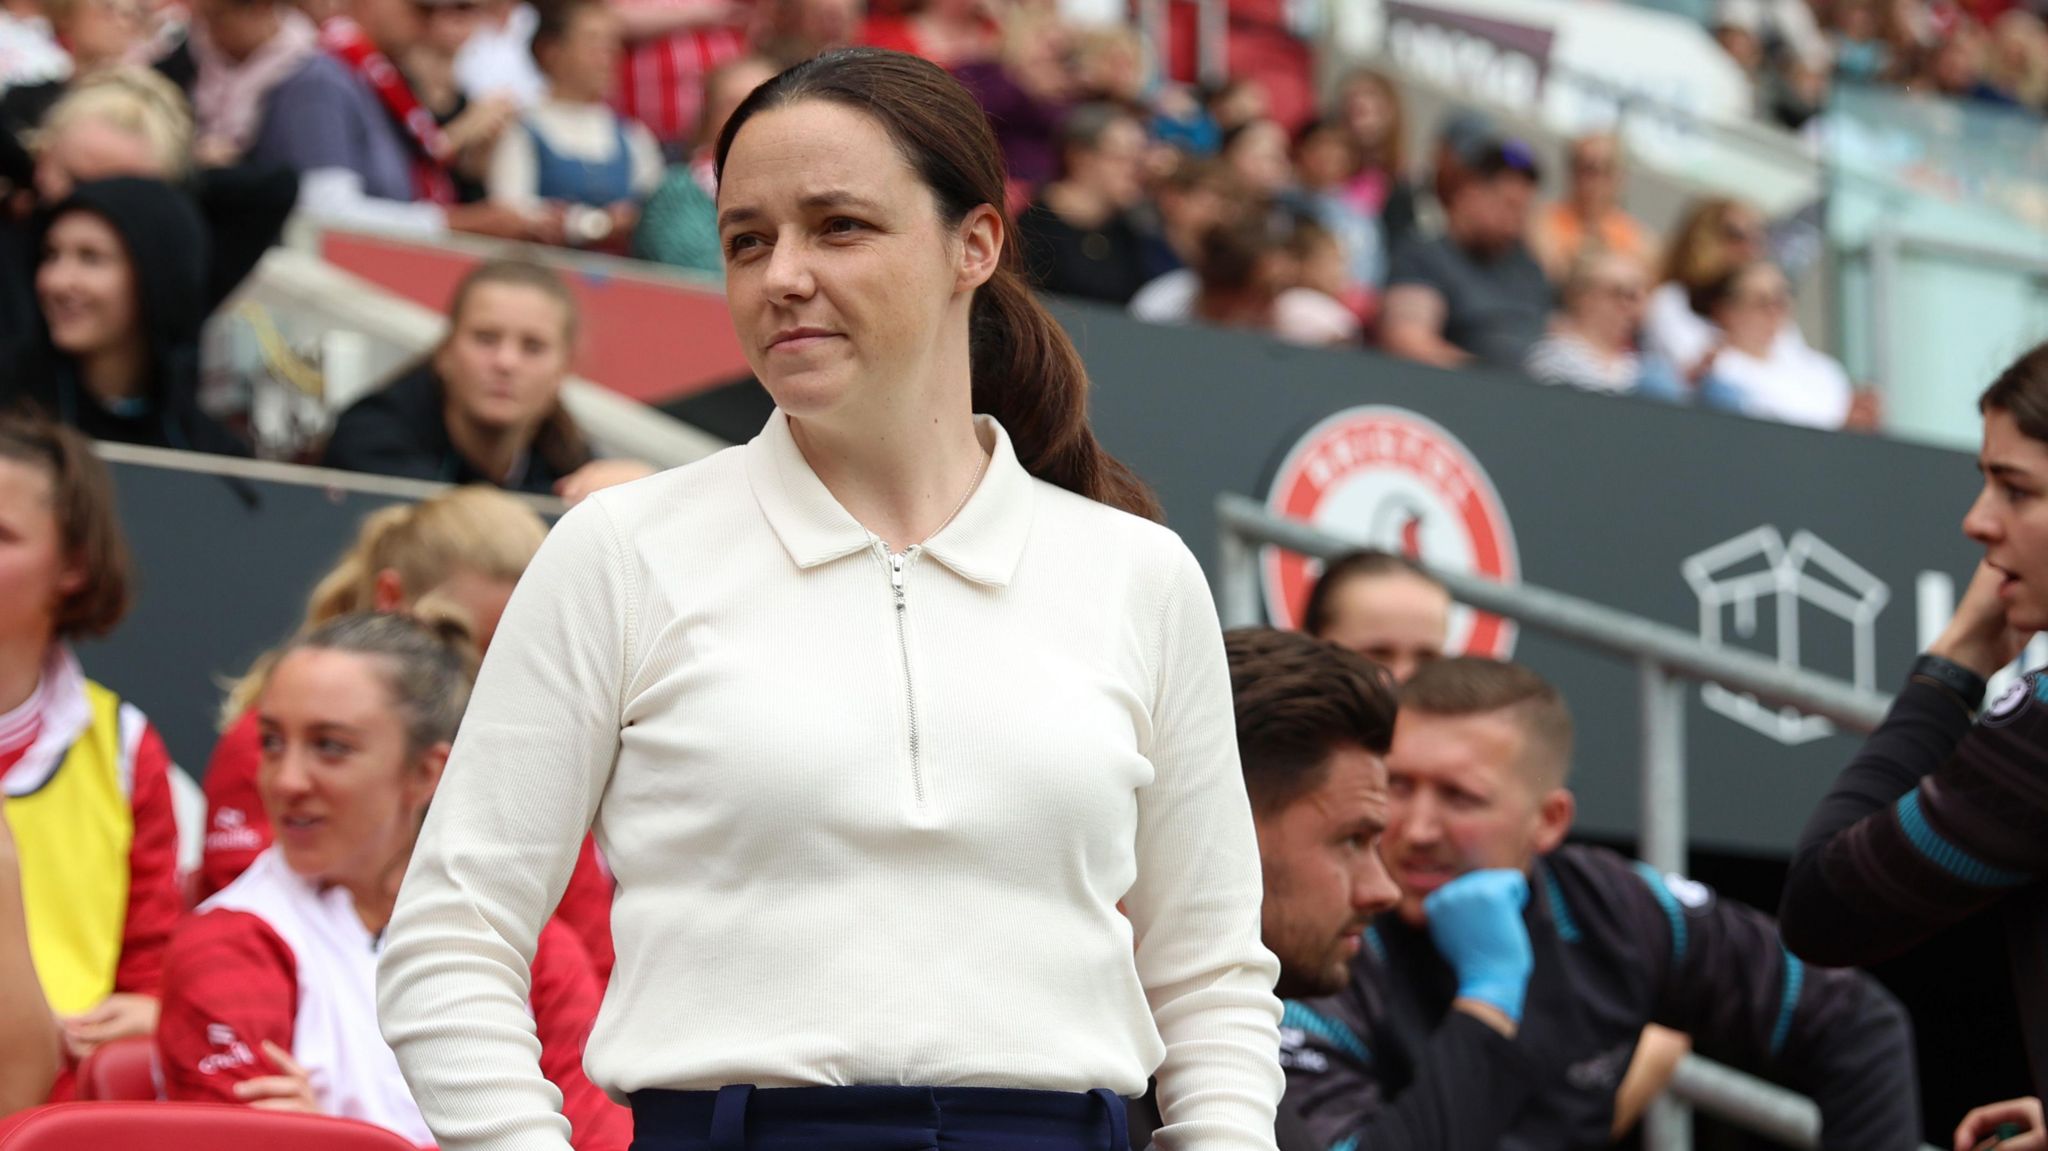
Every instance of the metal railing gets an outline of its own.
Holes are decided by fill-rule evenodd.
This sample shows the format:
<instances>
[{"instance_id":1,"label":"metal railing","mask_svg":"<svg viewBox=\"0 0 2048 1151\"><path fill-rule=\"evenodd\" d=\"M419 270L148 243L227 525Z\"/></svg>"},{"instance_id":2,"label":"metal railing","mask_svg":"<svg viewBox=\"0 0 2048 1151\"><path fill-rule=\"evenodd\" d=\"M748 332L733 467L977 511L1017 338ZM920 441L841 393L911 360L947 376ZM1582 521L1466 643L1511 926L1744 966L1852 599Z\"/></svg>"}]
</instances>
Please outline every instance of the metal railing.
<instances>
[{"instance_id":1,"label":"metal railing","mask_svg":"<svg viewBox=\"0 0 2048 1151\"><path fill-rule=\"evenodd\" d=\"M1527 585L1506 585L1451 572L1431 570L1456 600L1473 608L1512 619L1524 626L1633 663L1638 671L1642 739L1640 851L1643 859L1662 872L1683 873L1687 845L1685 727L1688 681L1714 684L1835 721L1846 729L1867 733L1881 721L1890 703L1886 697L1739 650L1711 647L1680 629L1557 592ZM1267 545L1326 561L1363 546L1275 514L1248 496L1226 493L1217 500L1221 569L1220 614L1226 627L1263 623L1260 550ZM1819 1115L1810 1099L1698 1056L1687 1056L1674 1076L1668 1094L1700 1110L1798 1149L1818 1148ZM1689 1123L1668 1113L1647 1120L1646 1145L1657 1151L1680 1151L1691 1146Z\"/></svg>"}]
</instances>

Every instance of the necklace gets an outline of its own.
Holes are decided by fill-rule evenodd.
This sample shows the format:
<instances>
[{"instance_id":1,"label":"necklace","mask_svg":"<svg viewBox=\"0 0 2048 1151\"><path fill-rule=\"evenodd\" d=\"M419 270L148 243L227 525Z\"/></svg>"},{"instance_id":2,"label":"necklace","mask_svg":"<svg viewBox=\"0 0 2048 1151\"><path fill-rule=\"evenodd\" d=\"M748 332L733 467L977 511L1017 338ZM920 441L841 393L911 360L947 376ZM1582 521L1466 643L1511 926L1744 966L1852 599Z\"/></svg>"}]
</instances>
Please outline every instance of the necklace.
<instances>
[{"instance_id":1,"label":"necklace","mask_svg":"<svg viewBox=\"0 0 2048 1151\"><path fill-rule=\"evenodd\" d=\"M991 452L983 452L975 475L963 493L959 501L939 527L932 532L930 536L935 536L944 530L955 519L976 490L983 477L992 454Z\"/></svg>"}]
</instances>

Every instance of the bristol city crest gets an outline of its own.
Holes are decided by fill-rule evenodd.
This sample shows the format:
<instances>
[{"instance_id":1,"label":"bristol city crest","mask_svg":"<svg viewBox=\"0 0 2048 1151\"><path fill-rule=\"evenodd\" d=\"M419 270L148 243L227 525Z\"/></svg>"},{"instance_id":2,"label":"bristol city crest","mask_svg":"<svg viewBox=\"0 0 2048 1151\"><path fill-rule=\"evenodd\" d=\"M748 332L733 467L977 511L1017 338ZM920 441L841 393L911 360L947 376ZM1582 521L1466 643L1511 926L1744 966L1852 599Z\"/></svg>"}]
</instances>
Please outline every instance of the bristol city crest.
<instances>
[{"instance_id":1,"label":"bristol city crest","mask_svg":"<svg viewBox=\"0 0 2048 1151\"><path fill-rule=\"evenodd\" d=\"M1464 445L1440 425L1411 411L1388 405L1348 409L1322 420L1287 453L1270 488L1266 505L1274 513L1312 524L1331 534L1408 557L1435 568L1511 584L1519 579L1519 561L1512 530L1498 494L1484 470ZM1262 557L1267 615L1278 626L1296 628L1321 564L1302 556L1268 547ZM1457 606L1452 617L1446 651L1502 659L1511 656L1515 635L1512 622Z\"/></svg>"}]
</instances>

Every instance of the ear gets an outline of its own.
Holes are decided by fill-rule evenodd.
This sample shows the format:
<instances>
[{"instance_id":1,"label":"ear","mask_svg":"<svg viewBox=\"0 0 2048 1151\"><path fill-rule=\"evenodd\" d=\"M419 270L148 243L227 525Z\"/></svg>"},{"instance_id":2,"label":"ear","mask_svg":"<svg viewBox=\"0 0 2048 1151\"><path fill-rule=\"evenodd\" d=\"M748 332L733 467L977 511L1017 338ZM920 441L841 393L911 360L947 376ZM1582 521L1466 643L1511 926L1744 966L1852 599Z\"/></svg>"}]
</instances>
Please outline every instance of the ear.
<instances>
[{"instance_id":1,"label":"ear","mask_svg":"<svg viewBox=\"0 0 2048 1151\"><path fill-rule=\"evenodd\" d=\"M90 579L90 574L81 557L74 555L68 558L64 567L59 574L56 587L61 596L66 599L77 594L85 588Z\"/></svg>"},{"instance_id":2,"label":"ear","mask_svg":"<svg viewBox=\"0 0 2048 1151\"><path fill-rule=\"evenodd\" d=\"M375 575L372 592L372 609L379 612L392 612L406 606L406 595L402 580L395 569L384 568Z\"/></svg>"},{"instance_id":3,"label":"ear","mask_svg":"<svg viewBox=\"0 0 2048 1151\"><path fill-rule=\"evenodd\" d=\"M443 775L452 745L444 741L430 746L420 753L412 774L406 782L416 806L424 809L431 800Z\"/></svg>"},{"instance_id":4,"label":"ear","mask_svg":"<svg viewBox=\"0 0 2048 1151\"><path fill-rule=\"evenodd\" d=\"M1003 248L1007 240L1001 215L994 207L983 203L971 210L959 226L960 251L956 290L971 291L988 282L999 268Z\"/></svg>"},{"instance_id":5,"label":"ear","mask_svg":"<svg viewBox=\"0 0 2048 1151\"><path fill-rule=\"evenodd\" d=\"M1539 801L1536 815L1537 825L1532 844L1537 854L1546 854L1557 849L1568 835L1574 821L1576 808L1575 797L1567 788L1554 788Z\"/></svg>"}]
</instances>

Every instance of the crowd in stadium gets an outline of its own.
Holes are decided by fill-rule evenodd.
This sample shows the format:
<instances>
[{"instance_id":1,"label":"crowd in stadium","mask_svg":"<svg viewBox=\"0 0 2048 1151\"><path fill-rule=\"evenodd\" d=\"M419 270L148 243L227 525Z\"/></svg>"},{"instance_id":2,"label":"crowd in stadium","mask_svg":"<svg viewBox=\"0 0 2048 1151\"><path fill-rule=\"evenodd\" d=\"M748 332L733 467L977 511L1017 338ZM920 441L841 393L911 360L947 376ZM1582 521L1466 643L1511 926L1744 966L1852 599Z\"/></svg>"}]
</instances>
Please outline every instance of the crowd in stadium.
<instances>
[{"instance_id":1,"label":"crowd in stadium","mask_svg":"<svg viewBox=\"0 0 2048 1151\"><path fill-rule=\"evenodd\" d=\"M370 515L270 651L225 691L201 800L143 712L92 677L73 645L119 627L132 581L111 478L88 440L246 456L245 434L199 401L201 329L280 239L293 212L421 237L461 234L635 257L718 277L745 254L718 219L728 123L756 88L797 63L856 44L907 52L943 66L988 113L1009 179L1001 194L1033 286L1165 324L1210 324L1610 394L1632 394L1817 428L1877 429L1876 398L1801 333L1763 214L1737 199L1705 199L1659 236L1622 210L1627 149L1605 133L1571 141L1563 197L1543 203L1537 151L1477 111L1450 116L1424 155L1410 155L1399 87L1373 70L1343 76L1325 108L1288 109L1246 77L1211 89L1159 81L1131 29L1069 20L1051 3L944 0L864 10L859 0L191 0L0 0L0 951L0 1116L99 1094L107 1059L143 1051L157 1098L359 1118L423 1147L447 1139L462 1067L423 1092L415 1066L450 1020L379 1012L379 960L430 801L477 813L478 788L436 799L477 675L522 574L595 611L647 590L591 587L537 561L551 528L519 495L556 495L572 506L626 492L655 468L598 453L562 405L581 317L561 277L523 258L482 262L448 301L448 333L418 364L339 414L318 458L331 467L456 485ZM1810 856L1786 939L1771 916L1569 837L1574 736L1569 701L1529 668L1445 655L1450 595L1408 558L1365 551L1328 565L1299 632L1240 628L1221 637L1192 561L1143 589L1150 625L1208 632L1176 660L1226 664L1238 763L1227 796L1175 796L1175 813L1249 811L1259 857L1235 873L1226 847L1150 846L1193 875L1266 879L1259 936L1225 940L1278 961L1233 972L1282 996L1280 1151L1595 1146L1626 1137L1693 1048L1812 1096L1828 1151L1916 1149L1922 1125L1908 1012L1856 964L1892 945L1827 883L1906 891L1932 924L1989 889L2038 881L2041 838L2016 835L1904 880L1885 869L1966 821L1864 825L1906 751L1865 767L1868 810L1844 806ZM1837 76L2040 110L2048 103L2048 31L2034 11L1997 0L1723 0L1713 35L1757 81L1760 110L1801 127ZM576 1151L626 1151L642 1113L607 1095L617 1068L585 1065L602 1000L659 961L614 943L614 862L583 832L572 868L505 881L559 894L523 964L515 1004ZM1998 774L2037 717L1966 737L1989 675L2019 654L1981 637L1997 581L1978 588L1905 695L1913 756L1944 739L1983 761L1963 805L2027 790ZM1224 1052L1132 1104L1130 1146L1179 1121L1160 1147L1244 1146ZM735 552L778 538L805 570L868 544L847 513L821 524L817 479L754 526L713 525ZM2019 458L2048 460L2048 361L2020 365L1985 413L2016 423ZM1956 1131L1956 1147L2048 1148L2039 1101L1988 1101ZM996 588L1022 548L986 520L946 566ZM998 426L964 496L1022 500L1031 483ZM1969 534L2035 565L2032 520L1979 503ZM1204 912L1142 883L1120 908L1142 929ZM1088 540L1106 512L1039 496L1041 530ZM429 984L437 959L419 931L399 942L399 996ZM1157 519L1143 487L1112 467L1086 496ZM781 415L749 450L791 475L806 461ZM502 686L545 695L542 655L496 662ZM616 547L586 514L556 555ZM581 675L621 653L569 644L553 655ZM760 812L734 812L704 836L759 839ZM1101 927L1048 912L1047 951ZM427 855L409 899L432 900L447 856ZM775 1009L842 1009L813 987ZM1167 1113L1210 1105L1214 1129ZM1068 721L1107 723L1087 698Z\"/></svg>"}]
</instances>

